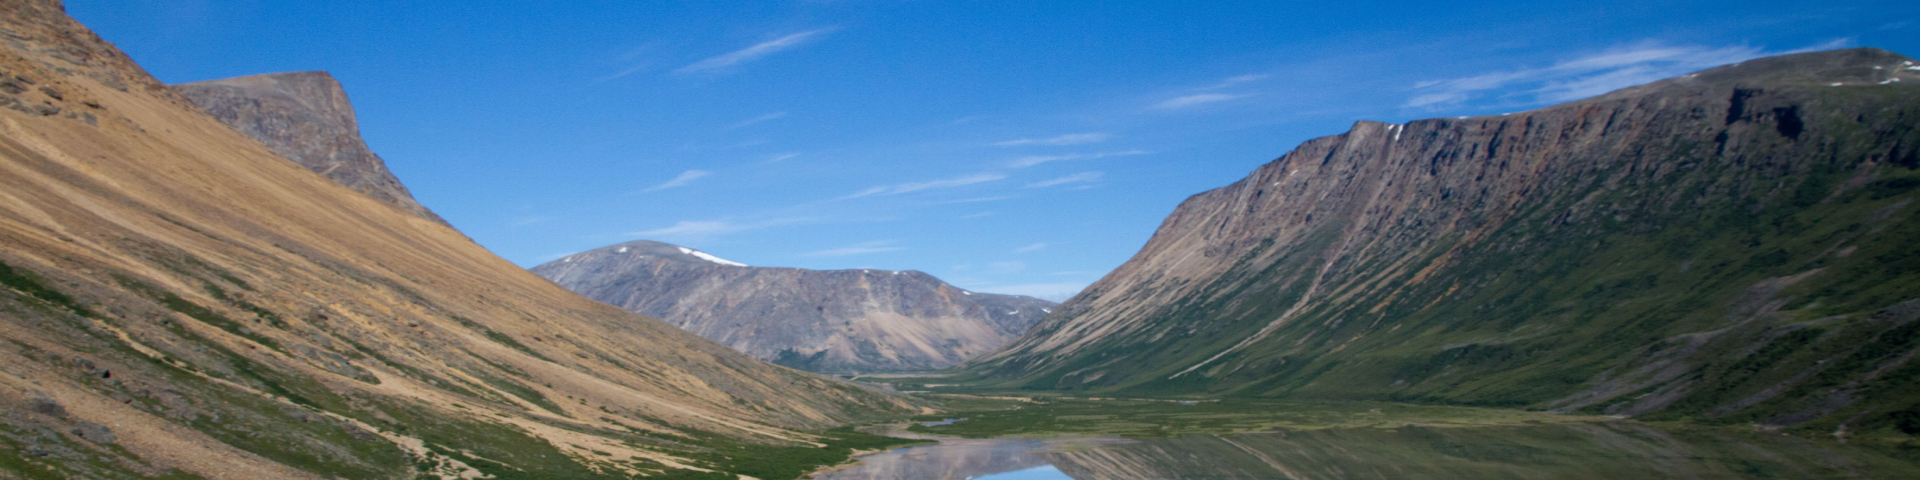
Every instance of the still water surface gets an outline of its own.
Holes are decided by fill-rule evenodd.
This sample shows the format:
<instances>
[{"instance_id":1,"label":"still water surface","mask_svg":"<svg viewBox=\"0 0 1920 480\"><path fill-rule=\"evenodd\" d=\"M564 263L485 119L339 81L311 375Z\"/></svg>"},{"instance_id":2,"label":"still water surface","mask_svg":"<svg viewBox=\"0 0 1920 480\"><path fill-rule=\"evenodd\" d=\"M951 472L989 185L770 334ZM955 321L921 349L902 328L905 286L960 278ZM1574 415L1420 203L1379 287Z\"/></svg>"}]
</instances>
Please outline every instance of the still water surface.
<instances>
[{"instance_id":1,"label":"still water surface","mask_svg":"<svg viewBox=\"0 0 1920 480\"><path fill-rule=\"evenodd\" d=\"M912 435L896 425L884 434L941 440L942 444L907 448L861 457L863 465L817 476L824 480L933 479L974 480L1217 479L1578 479L1615 480L1644 479L1920 479L1920 453L1860 447L1772 434L1726 431L1671 431L1625 423L1500 427L1453 427L1350 428L1139 440L1108 438L1039 439L1030 438L966 439Z\"/></svg>"}]
</instances>

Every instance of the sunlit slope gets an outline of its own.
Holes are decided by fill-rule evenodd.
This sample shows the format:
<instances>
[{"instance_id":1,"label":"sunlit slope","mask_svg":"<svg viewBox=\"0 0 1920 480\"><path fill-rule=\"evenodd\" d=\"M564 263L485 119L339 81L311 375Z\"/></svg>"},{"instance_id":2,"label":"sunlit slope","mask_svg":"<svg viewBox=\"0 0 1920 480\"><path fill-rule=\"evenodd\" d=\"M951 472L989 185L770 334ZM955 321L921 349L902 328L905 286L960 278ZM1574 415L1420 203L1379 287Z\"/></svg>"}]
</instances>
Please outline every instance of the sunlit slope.
<instances>
[{"instance_id":1,"label":"sunlit slope","mask_svg":"<svg viewBox=\"0 0 1920 480\"><path fill-rule=\"evenodd\" d=\"M1920 182L1920 67L1906 57L1873 48L1763 58L1544 109L1499 116L1428 119L1397 125L1360 121L1349 133L1312 140L1232 185L1194 196L1173 212L1136 257L1058 309L1012 346L965 365L965 376L990 387L1130 394L1408 400L1784 424L1886 426L1920 406L1920 364L1914 364L1920 300L1920 206L1911 205Z\"/></svg>"},{"instance_id":2,"label":"sunlit slope","mask_svg":"<svg viewBox=\"0 0 1920 480\"><path fill-rule=\"evenodd\" d=\"M0 178L0 346L0 445L0 476L105 479L178 470L210 478L413 478L413 471L567 478L721 469L777 458L778 446L807 446L812 438L794 430L820 428L907 407L899 399L757 361L670 325L580 297L502 260L447 227L345 188L284 159L199 111L60 11L58 2L0 1Z\"/></svg>"}]
</instances>

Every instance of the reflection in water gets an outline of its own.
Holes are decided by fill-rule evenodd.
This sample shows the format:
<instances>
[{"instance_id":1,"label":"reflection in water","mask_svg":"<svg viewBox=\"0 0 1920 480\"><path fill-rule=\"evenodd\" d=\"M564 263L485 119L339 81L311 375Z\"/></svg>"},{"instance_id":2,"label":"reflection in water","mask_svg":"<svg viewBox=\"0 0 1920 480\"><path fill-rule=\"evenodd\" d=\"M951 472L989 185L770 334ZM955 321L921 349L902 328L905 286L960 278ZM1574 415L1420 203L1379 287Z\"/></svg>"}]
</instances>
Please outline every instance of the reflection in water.
<instances>
[{"instance_id":1,"label":"reflection in water","mask_svg":"<svg viewBox=\"0 0 1920 480\"><path fill-rule=\"evenodd\" d=\"M861 458L867 464L819 477L826 479L965 479L986 476L991 480L1272 479L1592 479L1615 480L1650 478L1702 479L1785 478L1920 478L1920 465L1882 451L1781 435L1710 430L1668 431L1623 421L1619 423L1513 427L1405 428L1348 428L1128 441L1108 439L1048 440L1023 439L945 440L942 445L910 448Z\"/></svg>"},{"instance_id":2,"label":"reflection in water","mask_svg":"<svg viewBox=\"0 0 1920 480\"><path fill-rule=\"evenodd\" d=\"M907 448L861 457L862 466L816 476L815 479L838 480L948 479L959 480L1049 465L1043 453L1047 446L1044 442L1034 439L963 439L941 438L942 444Z\"/></svg>"}]
</instances>

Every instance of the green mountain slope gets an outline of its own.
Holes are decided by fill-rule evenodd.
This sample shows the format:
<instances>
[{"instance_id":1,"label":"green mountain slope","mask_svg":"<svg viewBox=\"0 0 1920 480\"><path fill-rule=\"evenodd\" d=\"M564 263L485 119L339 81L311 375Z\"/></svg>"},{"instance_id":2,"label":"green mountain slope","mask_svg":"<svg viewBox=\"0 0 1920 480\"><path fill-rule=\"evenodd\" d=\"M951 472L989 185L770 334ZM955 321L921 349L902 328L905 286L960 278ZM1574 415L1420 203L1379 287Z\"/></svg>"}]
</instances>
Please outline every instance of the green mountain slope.
<instances>
[{"instance_id":1,"label":"green mountain slope","mask_svg":"<svg viewBox=\"0 0 1920 480\"><path fill-rule=\"evenodd\" d=\"M1431 119L1400 125L1361 122L1346 134L1312 140L1235 184L1194 196L1180 206L1136 257L1070 301L1008 348L963 366L962 380L994 388L1160 395L1375 399L1552 409L1730 422L1890 428L1903 420L1920 431L1920 363L1912 362L1920 327L1920 206L1912 205L1920 179L1920 68L1909 58L1872 48L1762 58L1540 110L1495 116Z\"/></svg>"}]
</instances>

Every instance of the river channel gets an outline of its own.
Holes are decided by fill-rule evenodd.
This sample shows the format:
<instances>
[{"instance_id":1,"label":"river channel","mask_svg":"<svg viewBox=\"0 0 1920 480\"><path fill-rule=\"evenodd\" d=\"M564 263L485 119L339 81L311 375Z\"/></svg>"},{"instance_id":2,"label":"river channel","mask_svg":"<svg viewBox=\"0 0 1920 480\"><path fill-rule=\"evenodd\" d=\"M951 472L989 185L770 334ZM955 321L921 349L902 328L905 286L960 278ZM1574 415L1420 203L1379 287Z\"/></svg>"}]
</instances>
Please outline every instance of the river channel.
<instances>
[{"instance_id":1,"label":"river channel","mask_svg":"<svg viewBox=\"0 0 1920 480\"><path fill-rule=\"evenodd\" d=\"M939 440L941 444L904 448L860 457L860 465L814 476L820 480L874 480L949 479L953 480L1236 479L1814 479L1826 478L1920 479L1920 453L1893 448L1865 448L1832 441L1807 439L1773 433L1705 429L1670 431L1630 422L1497 427L1338 428L1140 440L1113 438L1025 438L967 439L906 433L904 425L879 426L874 432L904 437Z\"/></svg>"}]
</instances>

